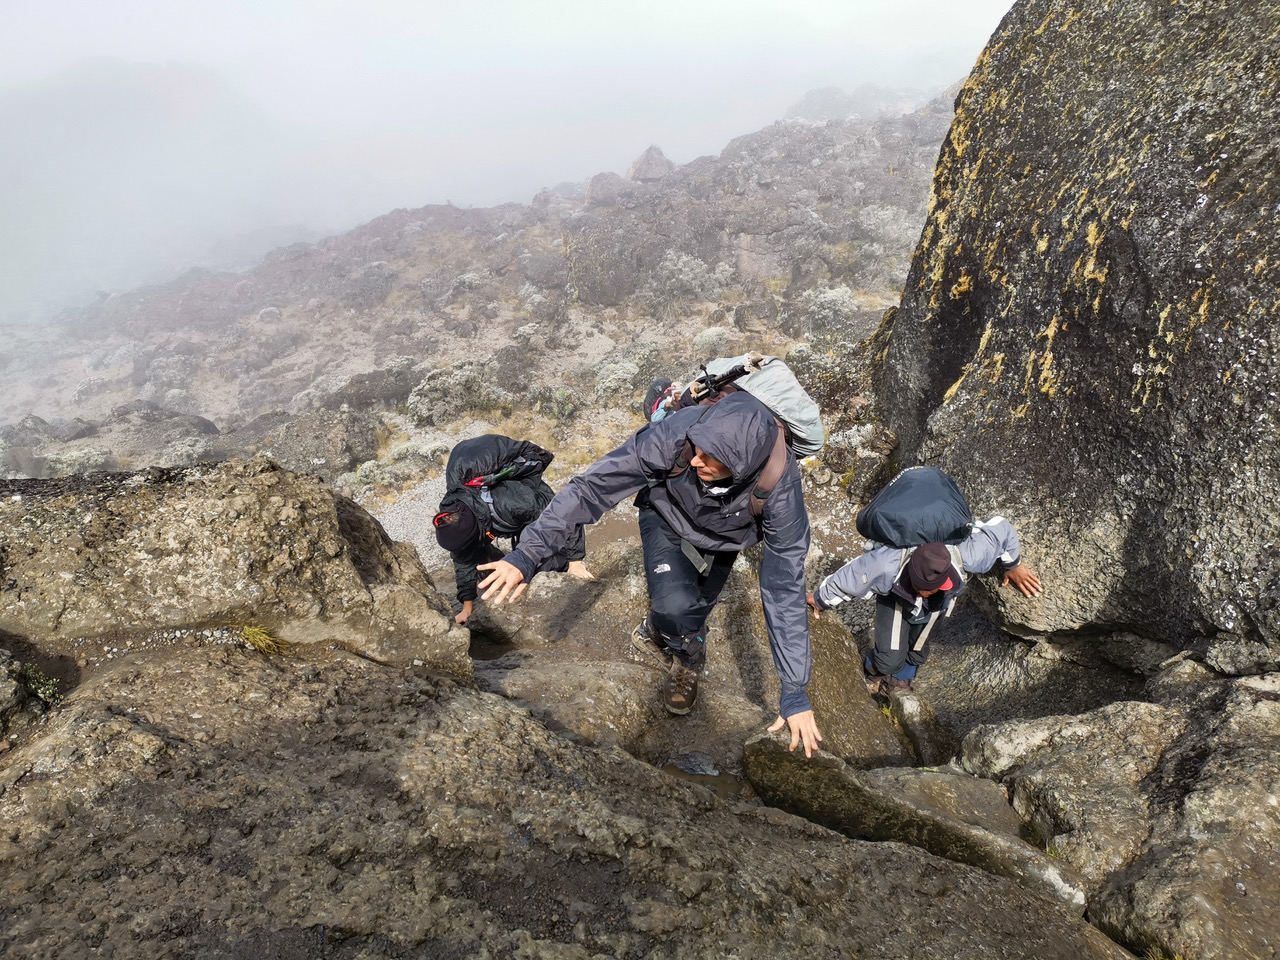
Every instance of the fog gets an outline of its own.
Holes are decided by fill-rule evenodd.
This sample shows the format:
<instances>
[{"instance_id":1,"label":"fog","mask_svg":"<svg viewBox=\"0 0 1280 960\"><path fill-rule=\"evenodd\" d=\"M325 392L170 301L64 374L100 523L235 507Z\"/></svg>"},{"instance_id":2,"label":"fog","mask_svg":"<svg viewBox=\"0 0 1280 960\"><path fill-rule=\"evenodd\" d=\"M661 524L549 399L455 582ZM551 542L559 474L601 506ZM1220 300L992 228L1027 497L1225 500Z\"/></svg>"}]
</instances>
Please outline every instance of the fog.
<instances>
[{"instance_id":1,"label":"fog","mask_svg":"<svg viewBox=\"0 0 1280 960\"><path fill-rule=\"evenodd\" d=\"M930 93L965 77L1010 1L876 3L869 0L691 0L625 4L580 0L469 3L309 0L262 0L196 6L163 0L53 2L0 7L0 322L37 321L100 294L167 279L192 266L243 268L273 246L343 230L392 209L448 202L467 206L527 201L541 188L611 170L622 173L643 148L656 143L677 164L720 150L732 139L776 121L811 88L874 85Z\"/></svg>"}]
</instances>

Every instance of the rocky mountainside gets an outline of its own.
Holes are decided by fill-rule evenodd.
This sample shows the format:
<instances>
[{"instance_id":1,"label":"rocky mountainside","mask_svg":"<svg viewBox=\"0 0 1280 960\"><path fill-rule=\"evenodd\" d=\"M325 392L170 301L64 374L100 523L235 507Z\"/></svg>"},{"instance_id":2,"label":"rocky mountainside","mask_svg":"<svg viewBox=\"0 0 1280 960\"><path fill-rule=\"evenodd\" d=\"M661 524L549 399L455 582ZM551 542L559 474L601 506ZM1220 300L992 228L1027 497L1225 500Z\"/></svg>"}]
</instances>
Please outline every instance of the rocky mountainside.
<instances>
[{"instance_id":1,"label":"rocky mountainside","mask_svg":"<svg viewBox=\"0 0 1280 960\"><path fill-rule=\"evenodd\" d=\"M85 470L92 442L183 458L267 448L299 472L259 459L58 479L10 479L0 486L0 948L6 956L650 957L1270 957L1280 946L1280 683L1272 628L1275 442L1267 384L1274 331L1272 119L1280 38L1267 12L1121 1L1096 10L1023 0L1008 15L963 89L922 215L923 240L905 275L876 249L874 214L910 205L887 167L877 180L853 162L937 119L781 124L670 172L652 149L630 171L541 195L529 207L395 212L346 237L281 251L248 275L205 275L102 302L65 329L96 341L35 344L9 363L23 396L4 435L10 472ZM663 675L627 656L627 635L647 606L633 506L621 505L589 534L594 582L543 574L515 606L479 605L465 632L449 624L450 572L430 533L442 459L457 439L495 428L554 446L553 484L639 424L633 401L649 377L749 343L790 348L789 359L826 411L833 442L803 476L815 537L805 575L811 585L850 555L853 507L898 467L926 459L958 477L979 516L1009 515L1046 590L1031 600L982 577L942 629L914 690L869 697L861 673L870 605L850 603L812 623L812 700L826 739L812 760L765 731L779 704L751 550L736 565L707 629L708 663L696 708L671 718L657 701ZM901 274L905 293L876 330L884 286ZM40 348L51 358L40 380L26 371Z\"/></svg>"},{"instance_id":2,"label":"rocky mountainside","mask_svg":"<svg viewBox=\"0 0 1280 960\"><path fill-rule=\"evenodd\" d=\"M284 434L283 421L316 411L408 409L420 423L452 422L460 415L541 406L570 428L589 410L616 409L641 395L656 371L685 376L708 356L753 347L782 352L798 340L861 340L884 307L895 300L922 222L930 175L951 113L947 102L921 112L871 121L781 122L677 169L652 148L633 165L633 178L603 173L584 186L539 194L532 203L481 210L435 207L396 211L347 234L278 250L257 267L241 274L194 272L171 284L109 297L48 330L12 332L15 343L0 360L7 386L0 408L0 464L9 476L44 476L98 469L187 465L212 457L252 453ZM330 478L366 459L369 430L357 428L344 451L302 451L294 466L322 458Z\"/></svg>"}]
</instances>

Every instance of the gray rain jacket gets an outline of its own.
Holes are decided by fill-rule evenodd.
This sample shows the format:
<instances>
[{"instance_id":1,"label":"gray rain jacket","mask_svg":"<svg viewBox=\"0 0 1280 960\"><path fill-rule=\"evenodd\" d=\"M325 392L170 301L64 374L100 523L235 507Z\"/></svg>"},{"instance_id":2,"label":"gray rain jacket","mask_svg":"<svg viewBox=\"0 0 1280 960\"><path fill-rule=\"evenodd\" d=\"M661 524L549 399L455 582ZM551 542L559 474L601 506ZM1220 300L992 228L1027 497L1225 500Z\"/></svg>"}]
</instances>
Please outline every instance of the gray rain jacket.
<instances>
[{"instance_id":1,"label":"gray rain jacket","mask_svg":"<svg viewBox=\"0 0 1280 960\"><path fill-rule=\"evenodd\" d=\"M805 690L810 677L811 657L804 579L804 560L810 544L810 529L803 501L800 473L793 455L789 455L785 472L766 501L761 518L751 516L749 498L776 440L778 425L769 409L747 392L735 392L708 406L686 407L640 429L622 445L569 481L522 536L519 547L505 557L530 581L541 561L561 548L574 526L598 522L606 511L646 487L650 505L678 536L702 551L739 551L764 540L764 554L759 573L762 600L771 650L781 685L781 713L788 717L811 708ZM712 494L691 466L675 478L667 478L687 440L732 470L725 494Z\"/></svg>"},{"instance_id":2,"label":"gray rain jacket","mask_svg":"<svg viewBox=\"0 0 1280 960\"><path fill-rule=\"evenodd\" d=\"M904 568L904 549L882 545L849 562L823 580L815 593L816 605L824 610L850 599L867 599L891 594ZM997 516L983 522L976 523L970 535L957 546L963 574L983 574L999 565L1002 571L1020 565L1020 551L1018 535L1012 524L1003 517Z\"/></svg>"}]
</instances>

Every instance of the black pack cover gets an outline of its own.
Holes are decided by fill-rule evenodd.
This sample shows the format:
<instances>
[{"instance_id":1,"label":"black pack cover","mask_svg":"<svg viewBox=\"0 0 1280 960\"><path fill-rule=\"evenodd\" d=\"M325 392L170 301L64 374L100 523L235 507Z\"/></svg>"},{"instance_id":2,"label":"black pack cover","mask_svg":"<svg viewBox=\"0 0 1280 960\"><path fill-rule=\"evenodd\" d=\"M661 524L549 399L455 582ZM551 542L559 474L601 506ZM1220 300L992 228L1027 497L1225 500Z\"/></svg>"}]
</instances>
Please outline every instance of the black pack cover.
<instances>
[{"instance_id":1,"label":"black pack cover","mask_svg":"<svg viewBox=\"0 0 1280 960\"><path fill-rule=\"evenodd\" d=\"M672 385L673 381L669 378L661 377L652 382L646 394L642 411L646 421L650 419L658 402Z\"/></svg>"},{"instance_id":2,"label":"black pack cover","mask_svg":"<svg viewBox=\"0 0 1280 960\"><path fill-rule=\"evenodd\" d=\"M919 466L903 470L857 514L856 528L863 537L876 542L903 548L934 542L958 544L967 538L973 526L972 512L964 496L954 482L937 467Z\"/></svg>"}]
</instances>

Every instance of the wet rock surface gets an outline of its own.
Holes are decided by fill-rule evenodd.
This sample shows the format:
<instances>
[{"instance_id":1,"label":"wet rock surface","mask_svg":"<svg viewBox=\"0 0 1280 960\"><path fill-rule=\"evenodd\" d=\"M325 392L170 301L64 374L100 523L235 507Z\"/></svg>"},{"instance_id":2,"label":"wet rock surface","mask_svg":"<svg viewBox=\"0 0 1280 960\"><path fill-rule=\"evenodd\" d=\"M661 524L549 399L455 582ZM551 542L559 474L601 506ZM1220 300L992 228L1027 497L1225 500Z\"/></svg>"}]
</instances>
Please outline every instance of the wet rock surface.
<instances>
[{"instance_id":1,"label":"wet rock surface","mask_svg":"<svg viewBox=\"0 0 1280 960\"><path fill-rule=\"evenodd\" d=\"M95 663L123 647L143 646L163 633L257 626L288 641L344 643L379 659L407 663L416 658L467 673L466 634L453 626L449 612L410 548L394 544L364 510L311 478L290 473L261 458L190 469L0 483L0 628L52 652Z\"/></svg>"},{"instance_id":2,"label":"wet rock surface","mask_svg":"<svg viewBox=\"0 0 1280 960\"><path fill-rule=\"evenodd\" d=\"M474 663L476 682L484 689L526 701L539 719L590 744L615 745L658 765L691 752L703 752L718 770L741 775L743 743L777 718L777 679L768 645L755 567L747 557L740 559L707 625L707 661L695 708L687 717L671 717L661 703L667 675L630 651L630 631L649 612L639 540L633 536L591 551L587 559L598 580L586 583L561 574L540 574L520 602L497 609L478 604L484 618L472 627L473 638L480 634L484 658ZM860 670L850 676L845 632L834 625L813 632L815 663L811 692L829 750L862 768L913 763L910 748L897 728L867 697Z\"/></svg>"},{"instance_id":3,"label":"wet rock surface","mask_svg":"<svg viewBox=\"0 0 1280 960\"><path fill-rule=\"evenodd\" d=\"M763 734L748 742L745 752L747 776L755 789L767 801L854 837L879 841L895 841L916 846L942 857L1019 880L1024 886L1081 914L1085 904L1084 889L1074 871L1023 840L1024 824L1010 808L1005 791L993 783L956 771L891 769L858 772L825 752L809 760L789 752L787 740L779 735Z\"/></svg>"},{"instance_id":4,"label":"wet rock surface","mask_svg":"<svg viewBox=\"0 0 1280 960\"><path fill-rule=\"evenodd\" d=\"M1280 562L1272 545L1280 532L1272 501L1280 470L1275 416L1278 206L1271 137L1280 107L1280 45L1271 8L1255 6L1242 13L1198 2L1160 10L1138 0L1086 8L1061 0L1034 0L1014 6L966 82L935 175L929 220L891 328L880 386L888 424L902 439L904 464L924 459L949 470L981 513L999 511L1018 523L1028 559L1049 587L1034 603L1006 592L991 597L1004 619L1032 632L1122 629L1199 652L1214 667L1233 674L1274 670L1280 661Z\"/></svg>"},{"instance_id":5,"label":"wet rock surface","mask_svg":"<svg viewBox=\"0 0 1280 960\"><path fill-rule=\"evenodd\" d=\"M82 686L56 715L44 737L0 759L0 948L11 957L169 956L246 957L276 956L805 957L843 953L866 957L1121 957L1126 955L1085 923L1008 881L901 846L857 843L770 808L722 801L619 753L573 746L501 698L472 691L450 679L390 668L338 652L298 661L227 649L138 654Z\"/></svg>"}]
</instances>

